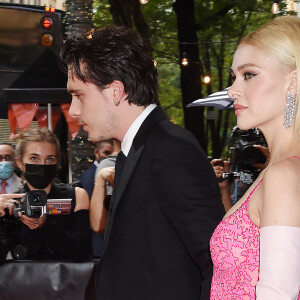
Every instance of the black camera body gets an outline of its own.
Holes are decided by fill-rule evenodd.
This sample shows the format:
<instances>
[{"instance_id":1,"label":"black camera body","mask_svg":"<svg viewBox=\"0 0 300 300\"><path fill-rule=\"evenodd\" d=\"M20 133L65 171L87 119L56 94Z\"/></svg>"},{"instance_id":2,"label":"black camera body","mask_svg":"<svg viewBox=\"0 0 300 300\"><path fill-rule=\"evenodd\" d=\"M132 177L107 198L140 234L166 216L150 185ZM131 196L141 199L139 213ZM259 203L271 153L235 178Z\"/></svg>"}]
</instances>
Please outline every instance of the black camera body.
<instances>
[{"instance_id":1,"label":"black camera body","mask_svg":"<svg viewBox=\"0 0 300 300\"><path fill-rule=\"evenodd\" d=\"M236 143L234 151L235 151L234 157L233 160L233 165L237 167L240 171L241 170L253 171L257 169L252 165L257 163L261 163L263 164L266 160L266 158L259 149L256 148L252 145L257 145L259 141L251 142L246 141L241 139Z\"/></svg>"},{"instance_id":2,"label":"black camera body","mask_svg":"<svg viewBox=\"0 0 300 300\"><path fill-rule=\"evenodd\" d=\"M32 190L27 193L25 193L24 197L20 199L15 199L19 201L15 206L13 210L13 215L17 218L19 218L18 212L21 212L21 214L25 215L32 218L39 218L46 214L47 208L47 193L43 190Z\"/></svg>"},{"instance_id":3,"label":"black camera body","mask_svg":"<svg viewBox=\"0 0 300 300\"><path fill-rule=\"evenodd\" d=\"M228 157L230 158L231 163L231 167L232 173L226 175L230 178L230 174L232 175L231 177L239 178L243 182L249 184L253 183L257 177L259 173L256 167L252 165L258 163L264 164L266 160L266 158L259 149L256 148L252 145L261 145L266 147L267 145L263 135L259 130L255 128L245 131L236 127L232 130L231 137L229 143Z\"/></svg>"}]
</instances>

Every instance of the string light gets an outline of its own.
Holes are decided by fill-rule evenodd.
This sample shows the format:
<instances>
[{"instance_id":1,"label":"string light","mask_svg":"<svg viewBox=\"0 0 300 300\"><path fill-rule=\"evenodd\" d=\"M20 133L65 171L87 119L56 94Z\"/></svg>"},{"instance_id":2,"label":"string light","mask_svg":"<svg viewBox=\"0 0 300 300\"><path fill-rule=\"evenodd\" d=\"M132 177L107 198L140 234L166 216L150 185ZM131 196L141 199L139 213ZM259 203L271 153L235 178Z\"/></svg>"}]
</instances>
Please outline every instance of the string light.
<instances>
[{"instance_id":1,"label":"string light","mask_svg":"<svg viewBox=\"0 0 300 300\"><path fill-rule=\"evenodd\" d=\"M203 75L202 81L203 79L203 83L207 85L211 83L211 77L209 75L205 75L204 77Z\"/></svg>"},{"instance_id":2,"label":"string light","mask_svg":"<svg viewBox=\"0 0 300 300\"><path fill-rule=\"evenodd\" d=\"M188 64L188 60L186 56L186 54L184 51L182 55L183 57L181 61L181 65L183 66L187 66Z\"/></svg>"},{"instance_id":3,"label":"string light","mask_svg":"<svg viewBox=\"0 0 300 300\"><path fill-rule=\"evenodd\" d=\"M280 0L274 0L272 5L271 12L274 14L276 14L280 13L280 8L278 2Z\"/></svg>"},{"instance_id":4,"label":"string light","mask_svg":"<svg viewBox=\"0 0 300 300\"><path fill-rule=\"evenodd\" d=\"M140 0L138 1L142 4L147 4L148 2L148 0Z\"/></svg>"}]
</instances>

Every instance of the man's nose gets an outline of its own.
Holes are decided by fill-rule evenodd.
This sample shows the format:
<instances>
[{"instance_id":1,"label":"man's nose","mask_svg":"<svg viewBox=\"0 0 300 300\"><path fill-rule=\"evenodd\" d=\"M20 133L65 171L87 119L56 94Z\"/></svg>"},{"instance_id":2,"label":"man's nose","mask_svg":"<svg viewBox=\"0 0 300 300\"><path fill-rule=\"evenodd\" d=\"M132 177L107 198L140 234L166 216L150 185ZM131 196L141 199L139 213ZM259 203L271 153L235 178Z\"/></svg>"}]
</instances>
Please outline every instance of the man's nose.
<instances>
[{"instance_id":1,"label":"man's nose","mask_svg":"<svg viewBox=\"0 0 300 300\"><path fill-rule=\"evenodd\" d=\"M78 118L80 117L81 112L79 102L80 101L74 98L76 97L72 97L72 100L68 113L71 117Z\"/></svg>"}]
</instances>

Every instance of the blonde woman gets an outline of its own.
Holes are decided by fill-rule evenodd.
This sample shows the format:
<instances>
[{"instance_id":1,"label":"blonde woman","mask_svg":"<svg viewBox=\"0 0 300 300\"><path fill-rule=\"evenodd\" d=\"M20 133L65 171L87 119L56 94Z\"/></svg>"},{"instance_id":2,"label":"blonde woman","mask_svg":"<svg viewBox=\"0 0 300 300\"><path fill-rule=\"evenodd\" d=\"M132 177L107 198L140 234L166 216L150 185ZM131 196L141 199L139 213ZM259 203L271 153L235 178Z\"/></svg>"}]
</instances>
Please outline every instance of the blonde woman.
<instances>
[{"instance_id":1,"label":"blonde woman","mask_svg":"<svg viewBox=\"0 0 300 300\"><path fill-rule=\"evenodd\" d=\"M287 16L277 18L242 39L234 55L232 66L232 74L234 82L228 93L233 100L238 127L244 130L257 127L262 131L266 139L271 155L269 163L243 197L231 208L227 212L223 220L216 229L211 239L210 245L214 268L211 293L211 299L270 299L275 300L298 299L300 280L300 150L299 134L300 116L298 109L300 85L300 18Z\"/></svg>"}]
</instances>

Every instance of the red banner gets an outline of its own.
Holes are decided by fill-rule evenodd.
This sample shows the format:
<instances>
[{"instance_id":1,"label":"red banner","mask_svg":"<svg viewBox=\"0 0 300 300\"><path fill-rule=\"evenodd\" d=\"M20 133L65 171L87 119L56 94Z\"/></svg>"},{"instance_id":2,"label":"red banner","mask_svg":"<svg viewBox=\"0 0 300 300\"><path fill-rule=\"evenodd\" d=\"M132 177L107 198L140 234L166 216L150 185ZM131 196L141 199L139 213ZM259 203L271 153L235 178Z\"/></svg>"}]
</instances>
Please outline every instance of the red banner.
<instances>
[{"instance_id":1,"label":"red banner","mask_svg":"<svg viewBox=\"0 0 300 300\"><path fill-rule=\"evenodd\" d=\"M11 132L10 137L11 139L16 132L17 128L18 125L21 131L25 131L29 128L38 108L39 104L37 103L11 103L13 104L9 104L9 110L8 114L10 125L11 125L12 133Z\"/></svg>"}]
</instances>

